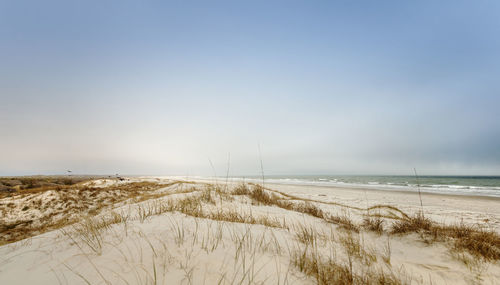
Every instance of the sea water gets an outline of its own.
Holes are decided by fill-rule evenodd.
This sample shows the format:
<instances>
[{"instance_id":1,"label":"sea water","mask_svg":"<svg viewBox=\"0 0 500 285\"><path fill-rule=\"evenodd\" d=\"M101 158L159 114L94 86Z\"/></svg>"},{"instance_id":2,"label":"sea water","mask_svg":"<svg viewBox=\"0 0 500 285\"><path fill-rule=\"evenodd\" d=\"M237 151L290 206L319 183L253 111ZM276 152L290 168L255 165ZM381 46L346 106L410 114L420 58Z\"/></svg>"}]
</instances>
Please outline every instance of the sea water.
<instances>
[{"instance_id":1,"label":"sea water","mask_svg":"<svg viewBox=\"0 0 500 285\"><path fill-rule=\"evenodd\" d=\"M264 183L318 186L335 186L340 187L403 191L418 191L418 187L423 192L444 194L482 196L500 197L500 176L398 176L354 176L308 175L290 175L286 176L264 176ZM253 177L233 177L232 180L244 180L250 182L262 182L262 177L251 176Z\"/></svg>"}]
</instances>

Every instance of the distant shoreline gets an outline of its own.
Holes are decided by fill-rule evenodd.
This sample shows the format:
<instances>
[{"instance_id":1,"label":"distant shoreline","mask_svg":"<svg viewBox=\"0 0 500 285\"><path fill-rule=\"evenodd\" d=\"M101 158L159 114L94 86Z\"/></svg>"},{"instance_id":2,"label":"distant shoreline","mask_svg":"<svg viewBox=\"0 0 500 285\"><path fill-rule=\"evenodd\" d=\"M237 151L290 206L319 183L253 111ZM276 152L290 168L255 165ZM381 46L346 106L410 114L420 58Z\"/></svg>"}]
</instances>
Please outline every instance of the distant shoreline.
<instances>
[{"instance_id":1,"label":"distant shoreline","mask_svg":"<svg viewBox=\"0 0 500 285\"><path fill-rule=\"evenodd\" d=\"M330 186L318 185L298 185L290 184L270 183L266 183L266 186L272 185L273 186L285 186L283 185L289 186L306 187L311 186L311 187L327 189L342 190L367 191L372 192L382 193L380 194L387 193L396 193L408 195L409 194L413 194L418 195L417 190L413 191L397 190L393 189L389 189L385 190L373 188L353 187ZM438 193L422 191L422 195L426 195L438 197L453 198L453 197L458 198L465 198L469 199L471 198L481 200L496 200L500 201L500 197L493 196L477 195L458 194Z\"/></svg>"},{"instance_id":2,"label":"distant shoreline","mask_svg":"<svg viewBox=\"0 0 500 285\"><path fill-rule=\"evenodd\" d=\"M284 185L292 185L308 187L328 187L336 189L352 189L376 191L388 192L417 193L419 186L422 193L434 195L498 198L500 198L500 177L483 178L459 177L431 177L425 176L419 177L419 184L417 184L415 177L407 176L399 176L394 179L389 176L331 176L327 179L320 176L312 176L308 177L304 176L276 177L268 176L264 181L265 184ZM209 177L193 176L189 177L175 176L181 179L192 179L212 182L216 180L223 184L226 180L226 177ZM229 177L227 181L236 182L249 182L261 184L263 178L247 177ZM365 181L356 181L355 179L361 177Z\"/></svg>"}]
</instances>

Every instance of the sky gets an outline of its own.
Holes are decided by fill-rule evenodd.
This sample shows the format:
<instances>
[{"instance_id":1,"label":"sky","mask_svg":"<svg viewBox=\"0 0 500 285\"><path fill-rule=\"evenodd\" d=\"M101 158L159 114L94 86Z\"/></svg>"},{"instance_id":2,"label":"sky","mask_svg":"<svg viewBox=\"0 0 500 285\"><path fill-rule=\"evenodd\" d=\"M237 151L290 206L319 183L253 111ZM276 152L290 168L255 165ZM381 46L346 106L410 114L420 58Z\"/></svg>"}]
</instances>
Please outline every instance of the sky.
<instances>
[{"instance_id":1,"label":"sky","mask_svg":"<svg viewBox=\"0 0 500 285\"><path fill-rule=\"evenodd\" d=\"M261 160L266 175L309 174L383 174L412 175L414 167L424 175L500 175L500 2L494 1L121 1L14 1L0 0L0 175L62 174L69 169L81 174L224 175L255 175L261 173Z\"/></svg>"}]
</instances>

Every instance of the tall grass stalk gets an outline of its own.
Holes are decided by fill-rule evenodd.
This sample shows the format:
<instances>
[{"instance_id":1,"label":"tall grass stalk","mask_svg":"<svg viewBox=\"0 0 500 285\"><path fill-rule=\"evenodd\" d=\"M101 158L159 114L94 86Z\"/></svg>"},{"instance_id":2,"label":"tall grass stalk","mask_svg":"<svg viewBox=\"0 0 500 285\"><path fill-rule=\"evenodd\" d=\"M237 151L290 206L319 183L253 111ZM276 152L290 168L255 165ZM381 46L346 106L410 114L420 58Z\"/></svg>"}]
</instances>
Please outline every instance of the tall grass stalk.
<instances>
[{"instance_id":1,"label":"tall grass stalk","mask_svg":"<svg viewBox=\"0 0 500 285\"><path fill-rule=\"evenodd\" d=\"M259 142L258 146L259 156L261 169L262 181L262 187L265 187L264 180L265 182L264 170L263 165L261 149L260 144Z\"/></svg>"},{"instance_id":2,"label":"tall grass stalk","mask_svg":"<svg viewBox=\"0 0 500 285\"><path fill-rule=\"evenodd\" d=\"M419 196L421 208L421 214L423 217L424 213L423 208L423 204L421 194L420 184L419 181L419 177L417 173L416 168L414 168L415 178L416 176L417 185Z\"/></svg>"}]
</instances>

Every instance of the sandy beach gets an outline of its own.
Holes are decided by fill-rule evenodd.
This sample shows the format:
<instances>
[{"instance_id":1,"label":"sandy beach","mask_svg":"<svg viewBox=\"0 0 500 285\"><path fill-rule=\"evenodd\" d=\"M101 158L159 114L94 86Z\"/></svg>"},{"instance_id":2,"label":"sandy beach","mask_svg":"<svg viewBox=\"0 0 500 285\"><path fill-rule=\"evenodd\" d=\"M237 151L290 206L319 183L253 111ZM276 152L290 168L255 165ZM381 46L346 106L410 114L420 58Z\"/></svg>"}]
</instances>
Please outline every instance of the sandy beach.
<instances>
[{"instance_id":1,"label":"sandy beach","mask_svg":"<svg viewBox=\"0 0 500 285\"><path fill-rule=\"evenodd\" d=\"M123 180L100 179L57 190L46 190L0 198L0 221L6 226L1 233L5 244L0 247L0 284L330 284L500 284L499 246L498 241L500 214L499 200L495 198L422 194L424 217L433 221L429 225L409 230L404 227L414 220L421 209L418 193L272 184L261 186L237 183L218 183L175 177L142 177ZM450 232L453 224L473 230L468 237L479 239L486 233L494 239L481 244L481 250L468 248L463 241L471 241ZM82 204L72 207L66 201L78 198ZM74 218L64 224L56 218L70 215ZM34 202L39 207L26 209L25 204ZM54 224L45 231L38 226L45 224ZM28 225L22 223L30 219L35 220ZM62 209L61 215L53 207ZM18 241L7 240L8 235Z\"/></svg>"},{"instance_id":2,"label":"sandy beach","mask_svg":"<svg viewBox=\"0 0 500 285\"><path fill-rule=\"evenodd\" d=\"M267 184L267 187L298 196L324 202L338 202L349 206L368 207L380 204L385 204L394 206L408 213L415 213L421 210L420 201L417 189L413 192L352 188L313 186L300 186L277 184ZM469 224L477 224L494 230L500 233L500 199L494 197L476 196L454 195L449 195L421 192L424 213L434 220L445 223L456 223L462 221Z\"/></svg>"}]
</instances>

